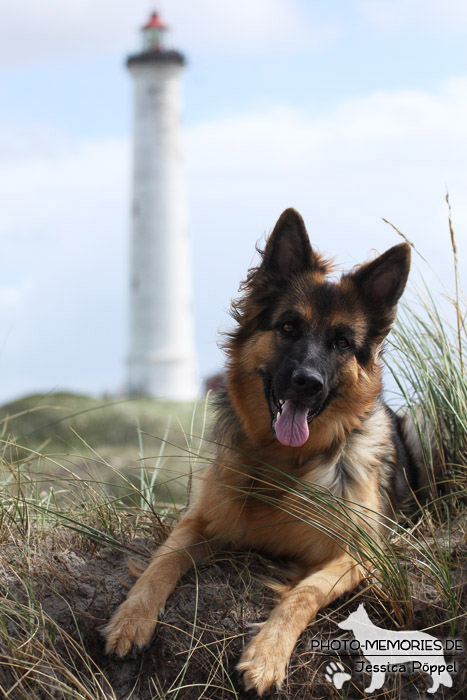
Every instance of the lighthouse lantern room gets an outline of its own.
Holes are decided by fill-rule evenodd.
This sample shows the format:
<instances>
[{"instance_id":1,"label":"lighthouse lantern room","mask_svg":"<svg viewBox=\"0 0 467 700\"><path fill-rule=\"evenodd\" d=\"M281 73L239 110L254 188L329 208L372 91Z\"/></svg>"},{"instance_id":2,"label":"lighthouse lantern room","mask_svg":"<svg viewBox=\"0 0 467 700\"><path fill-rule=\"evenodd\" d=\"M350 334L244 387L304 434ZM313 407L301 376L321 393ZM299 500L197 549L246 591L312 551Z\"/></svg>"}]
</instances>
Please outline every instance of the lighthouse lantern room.
<instances>
[{"instance_id":1,"label":"lighthouse lantern room","mask_svg":"<svg viewBox=\"0 0 467 700\"><path fill-rule=\"evenodd\" d=\"M168 28L161 20L158 13L154 12L147 23L142 27L143 45L143 51L159 51L163 50L164 41L163 40L164 35Z\"/></svg>"}]
</instances>

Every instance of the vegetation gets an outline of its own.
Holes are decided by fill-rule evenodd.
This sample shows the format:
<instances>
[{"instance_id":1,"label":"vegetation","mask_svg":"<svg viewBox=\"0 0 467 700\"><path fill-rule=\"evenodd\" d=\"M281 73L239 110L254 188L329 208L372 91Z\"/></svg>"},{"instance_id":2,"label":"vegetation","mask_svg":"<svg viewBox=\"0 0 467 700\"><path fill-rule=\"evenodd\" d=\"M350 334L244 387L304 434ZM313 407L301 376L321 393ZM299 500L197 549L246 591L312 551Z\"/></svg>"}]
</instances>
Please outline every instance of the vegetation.
<instances>
[{"instance_id":1,"label":"vegetation","mask_svg":"<svg viewBox=\"0 0 467 700\"><path fill-rule=\"evenodd\" d=\"M173 403L142 398L137 399L99 400L86 396L64 393L47 395L32 395L0 407L0 436L2 440L4 459L7 463L28 465L29 472L41 479L42 489L47 488L47 481L53 489L56 479L70 479L74 476L105 486L105 490L128 503L129 499L141 500L139 489L146 491L149 481L154 487L150 498L154 501L181 504L185 502L192 449L199 453L200 437L205 431L206 415L203 405L198 411L193 403Z\"/></svg>"},{"instance_id":2,"label":"vegetation","mask_svg":"<svg viewBox=\"0 0 467 700\"><path fill-rule=\"evenodd\" d=\"M252 552L223 554L187 575L170 600L150 651L122 662L106 658L98 631L123 597L131 578L126 571L125 557L147 557L156 542L163 539L189 497L191 486L212 452L206 433L209 405L171 405L142 399L135 401L98 401L85 397L65 394L25 398L0 409L1 448L0 483L0 690L5 698L153 699L246 698L232 670L251 626L263 620L272 606L273 594L263 581L273 564ZM375 566L371 576L357 593L375 623L385 627L425 630L438 637L459 636L467 649L467 562L465 500L467 489L467 383L466 306L461 294L456 270L451 323L427 291L405 307L391 338L387 357L400 391L419 428L431 494L409 523L399 524L395 517L385 522L390 545L383 550L375 539L357 531L349 533L359 539L363 555ZM277 698L361 698L366 677L354 677L340 692L324 679L328 657L310 652L311 638L333 639L341 635L335 623L355 609L357 592L352 592L321 612L317 621L302 636L289 667L288 680ZM341 501L313 488L305 490L292 480L286 484L282 488L300 492L301 504L290 516L307 520L307 502L321 507L320 527L333 531L333 521L345 517ZM381 698L423 698L431 682L426 675L388 676ZM459 668L452 689L440 688L438 697L462 699L467 677L465 654L454 658ZM433 464L441 456L441 471L436 485L433 476ZM434 442L427 438L427 425L431 426ZM381 518L369 512L368 520ZM349 668L351 659L340 659Z\"/></svg>"}]
</instances>

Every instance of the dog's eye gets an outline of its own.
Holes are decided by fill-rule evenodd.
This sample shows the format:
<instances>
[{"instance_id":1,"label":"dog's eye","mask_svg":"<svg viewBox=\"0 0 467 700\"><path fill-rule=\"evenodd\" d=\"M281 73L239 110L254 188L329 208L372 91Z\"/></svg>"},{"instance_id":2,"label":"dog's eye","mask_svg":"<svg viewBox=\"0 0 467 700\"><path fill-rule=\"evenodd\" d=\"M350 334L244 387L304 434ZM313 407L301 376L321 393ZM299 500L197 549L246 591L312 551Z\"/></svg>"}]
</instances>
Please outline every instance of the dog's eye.
<instances>
[{"instance_id":1,"label":"dog's eye","mask_svg":"<svg viewBox=\"0 0 467 700\"><path fill-rule=\"evenodd\" d=\"M343 337L338 337L335 342L335 346L340 349L346 349L350 347L350 344L347 338Z\"/></svg>"},{"instance_id":2,"label":"dog's eye","mask_svg":"<svg viewBox=\"0 0 467 700\"><path fill-rule=\"evenodd\" d=\"M286 334L291 334L295 331L295 327L293 323L289 322L286 322L281 325L281 330Z\"/></svg>"}]
</instances>

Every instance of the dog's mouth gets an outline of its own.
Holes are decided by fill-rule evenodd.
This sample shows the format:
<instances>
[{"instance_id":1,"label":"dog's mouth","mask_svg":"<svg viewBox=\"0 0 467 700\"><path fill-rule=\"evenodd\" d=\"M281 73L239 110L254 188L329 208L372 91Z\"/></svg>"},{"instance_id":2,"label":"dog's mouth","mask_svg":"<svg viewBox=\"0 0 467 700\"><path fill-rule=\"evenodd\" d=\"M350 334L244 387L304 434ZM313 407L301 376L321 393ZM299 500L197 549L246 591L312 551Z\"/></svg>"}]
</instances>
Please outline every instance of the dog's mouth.
<instances>
[{"instance_id":1,"label":"dog's mouth","mask_svg":"<svg viewBox=\"0 0 467 700\"><path fill-rule=\"evenodd\" d=\"M272 422L272 431L281 444L294 447L299 447L303 445L307 442L309 435L309 425L317 416L321 411L324 405L324 401L312 408L300 402L293 399L281 399L276 396L273 386L273 382L271 382L270 393L270 406L273 417Z\"/></svg>"}]
</instances>

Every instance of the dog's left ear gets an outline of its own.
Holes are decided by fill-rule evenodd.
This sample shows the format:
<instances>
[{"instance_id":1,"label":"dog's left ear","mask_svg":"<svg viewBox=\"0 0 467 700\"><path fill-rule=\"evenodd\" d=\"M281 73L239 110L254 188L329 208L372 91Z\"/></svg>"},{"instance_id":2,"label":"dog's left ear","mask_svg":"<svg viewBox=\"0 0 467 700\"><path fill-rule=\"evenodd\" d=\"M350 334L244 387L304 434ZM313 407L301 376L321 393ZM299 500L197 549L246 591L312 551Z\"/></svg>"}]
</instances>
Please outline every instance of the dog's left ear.
<instances>
[{"instance_id":1,"label":"dog's left ear","mask_svg":"<svg viewBox=\"0 0 467 700\"><path fill-rule=\"evenodd\" d=\"M411 250L409 244L403 243L393 247L374 260L361 266L348 276L356 287L358 294L363 300L373 321L372 326L373 334L381 336L386 335L395 319L397 304L404 290L407 280L410 267Z\"/></svg>"},{"instance_id":2,"label":"dog's left ear","mask_svg":"<svg viewBox=\"0 0 467 700\"><path fill-rule=\"evenodd\" d=\"M351 281L359 297L365 305L370 323L368 330L370 335L380 342L386 336L390 330L396 317L397 304L404 290L407 280L410 267L410 245L403 243L393 247L374 260L361 266L356 271L344 276Z\"/></svg>"},{"instance_id":3,"label":"dog's left ear","mask_svg":"<svg viewBox=\"0 0 467 700\"><path fill-rule=\"evenodd\" d=\"M326 267L318 254L312 249L303 219L295 209L289 208L284 211L277 222L275 227L268 239L259 272L273 276L277 281L286 280L292 275L315 269L322 269L325 273Z\"/></svg>"},{"instance_id":4,"label":"dog's left ear","mask_svg":"<svg viewBox=\"0 0 467 700\"><path fill-rule=\"evenodd\" d=\"M410 267L411 252L409 244L403 243L393 247L373 261L362 265L356 272L351 275L360 293L373 305L382 308L395 307L403 292L407 281Z\"/></svg>"}]
</instances>

